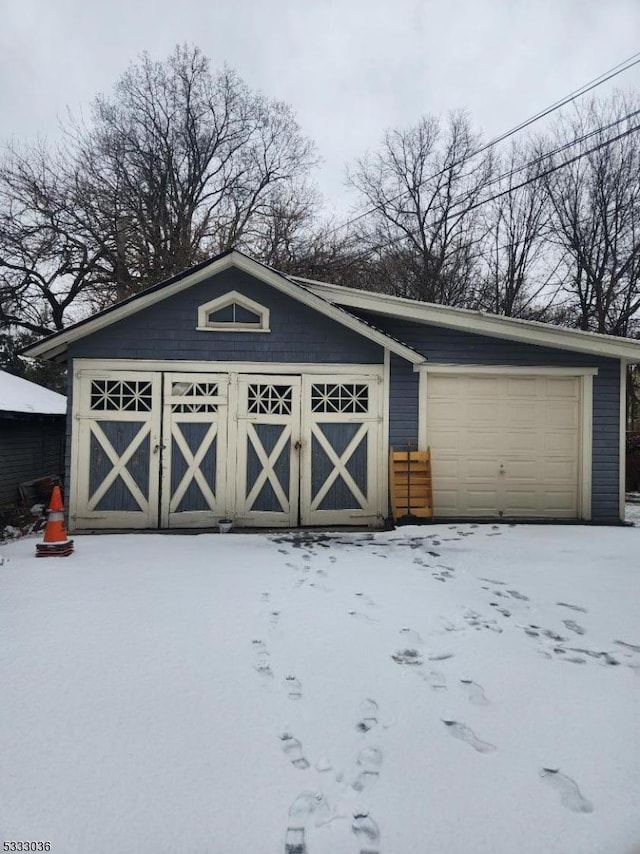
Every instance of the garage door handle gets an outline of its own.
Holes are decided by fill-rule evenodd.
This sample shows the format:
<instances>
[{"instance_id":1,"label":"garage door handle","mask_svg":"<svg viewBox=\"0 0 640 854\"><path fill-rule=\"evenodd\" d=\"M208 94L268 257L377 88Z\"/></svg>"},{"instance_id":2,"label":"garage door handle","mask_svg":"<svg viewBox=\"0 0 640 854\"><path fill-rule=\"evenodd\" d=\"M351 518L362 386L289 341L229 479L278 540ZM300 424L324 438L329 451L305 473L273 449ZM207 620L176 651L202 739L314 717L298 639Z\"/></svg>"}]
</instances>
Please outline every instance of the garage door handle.
<instances>
[{"instance_id":1,"label":"garage door handle","mask_svg":"<svg viewBox=\"0 0 640 854\"><path fill-rule=\"evenodd\" d=\"M504 464L500 464L500 468L499 469L500 473L504 473L505 472L505 468Z\"/></svg>"},{"instance_id":2,"label":"garage door handle","mask_svg":"<svg viewBox=\"0 0 640 854\"><path fill-rule=\"evenodd\" d=\"M300 450L302 446L302 442L300 440L296 440L295 444L294 442L294 447L296 450Z\"/></svg>"}]
</instances>

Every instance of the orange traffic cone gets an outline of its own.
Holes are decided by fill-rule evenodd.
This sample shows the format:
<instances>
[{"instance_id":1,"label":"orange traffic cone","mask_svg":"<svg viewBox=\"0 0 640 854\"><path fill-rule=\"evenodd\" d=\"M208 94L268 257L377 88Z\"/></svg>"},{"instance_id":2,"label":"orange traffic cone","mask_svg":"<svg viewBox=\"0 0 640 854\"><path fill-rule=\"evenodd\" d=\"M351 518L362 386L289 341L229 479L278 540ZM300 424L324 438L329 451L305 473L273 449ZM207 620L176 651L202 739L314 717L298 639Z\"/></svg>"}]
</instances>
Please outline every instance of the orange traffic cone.
<instances>
[{"instance_id":1,"label":"orange traffic cone","mask_svg":"<svg viewBox=\"0 0 640 854\"><path fill-rule=\"evenodd\" d=\"M69 541L64 520L64 508L60 488L57 484L53 489L48 510L43 543L36 546L36 557L53 556L67 556L73 553L73 539Z\"/></svg>"}]
</instances>

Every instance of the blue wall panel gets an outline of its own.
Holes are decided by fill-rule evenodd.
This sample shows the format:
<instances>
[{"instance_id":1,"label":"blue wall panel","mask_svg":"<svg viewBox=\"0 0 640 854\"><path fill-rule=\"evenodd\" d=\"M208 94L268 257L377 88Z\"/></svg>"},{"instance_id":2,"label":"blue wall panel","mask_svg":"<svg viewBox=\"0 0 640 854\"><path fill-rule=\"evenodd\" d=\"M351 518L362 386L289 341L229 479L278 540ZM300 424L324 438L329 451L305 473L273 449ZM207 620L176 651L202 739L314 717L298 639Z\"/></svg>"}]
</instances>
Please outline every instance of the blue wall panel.
<instances>
[{"instance_id":1,"label":"blue wall panel","mask_svg":"<svg viewBox=\"0 0 640 854\"><path fill-rule=\"evenodd\" d=\"M619 519L619 396L620 360L595 357L590 355L538 346L432 326L405 322L375 315L363 315L363 318L424 354L432 363L554 367L591 367L599 369L593 385L593 421L592 514L594 519L612 521ZM418 377L411 365L399 358L391 357L390 419L390 445L404 446L408 438L415 444L418 439Z\"/></svg>"}]
</instances>

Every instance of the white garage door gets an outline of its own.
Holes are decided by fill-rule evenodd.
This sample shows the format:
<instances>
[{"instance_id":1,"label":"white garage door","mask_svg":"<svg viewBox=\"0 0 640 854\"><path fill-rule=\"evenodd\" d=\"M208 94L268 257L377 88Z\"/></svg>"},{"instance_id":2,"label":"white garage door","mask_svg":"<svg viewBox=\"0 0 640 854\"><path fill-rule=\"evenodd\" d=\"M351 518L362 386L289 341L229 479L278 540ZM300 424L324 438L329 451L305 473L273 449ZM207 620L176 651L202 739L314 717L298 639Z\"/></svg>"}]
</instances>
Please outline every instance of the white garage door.
<instances>
[{"instance_id":1,"label":"white garage door","mask_svg":"<svg viewBox=\"0 0 640 854\"><path fill-rule=\"evenodd\" d=\"M534 517L574 518L578 517L579 465L581 450L581 379L577 377L429 374L427 382L427 443L432 450L434 485L434 505L436 516Z\"/></svg>"}]
</instances>

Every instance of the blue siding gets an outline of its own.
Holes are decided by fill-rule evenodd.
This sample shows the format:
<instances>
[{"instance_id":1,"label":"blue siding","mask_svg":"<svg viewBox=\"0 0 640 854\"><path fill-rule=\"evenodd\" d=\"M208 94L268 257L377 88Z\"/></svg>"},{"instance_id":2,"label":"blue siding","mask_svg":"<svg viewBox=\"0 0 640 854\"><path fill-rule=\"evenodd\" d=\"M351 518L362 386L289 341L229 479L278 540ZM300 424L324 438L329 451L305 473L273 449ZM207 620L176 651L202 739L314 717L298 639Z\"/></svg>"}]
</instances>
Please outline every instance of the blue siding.
<instances>
[{"instance_id":1,"label":"blue siding","mask_svg":"<svg viewBox=\"0 0 640 854\"><path fill-rule=\"evenodd\" d=\"M593 367L598 369L593 388L593 424L592 513L594 520L609 521L619 520L619 396L620 364L619 360L537 346L431 326L400 321L376 315L368 318L378 327L413 347L434 363L574 367ZM418 378L411 365L396 357L391 359L390 417L390 445L404 446L408 438L416 444L418 437Z\"/></svg>"},{"instance_id":2,"label":"blue siding","mask_svg":"<svg viewBox=\"0 0 640 854\"><path fill-rule=\"evenodd\" d=\"M382 347L237 269L228 269L203 282L98 331L70 346L69 358L142 359L237 361L312 362L381 364L383 360ZM270 333L197 331L197 307L232 290L236 290L270 309Z\"/></svg>"},{"instance_id":3,"label":"blue siding","mask_svg":"<svg viewBox=\"0 0 640 854\"><path fill-rule=\"evenodd\" d=\"M69 351L70 365L75 358L176 360L178 370L180 361L255 361L291 363L292 367L302 362L381 364L382 348L241 271L231 269L72 344ZM401 321L378 315L363 315L364 319L413 347L434 363L537 366L593 367L599 369L594 381L592 513L595 520L612 521L619 519L619 361L425 325ZM236 290L271 309L270 333L196 331L197 307L229 291ZM397 356L391 356L390 443L399 446L418 440L418 376L411 365ZM71 410L72 374L70 370L68 398ZM67 444L67 476L69 468L70 440ZM69 413L67 429L70 434L71 420Z\"/></svg>"}]
</instances>

